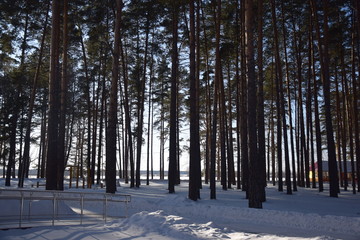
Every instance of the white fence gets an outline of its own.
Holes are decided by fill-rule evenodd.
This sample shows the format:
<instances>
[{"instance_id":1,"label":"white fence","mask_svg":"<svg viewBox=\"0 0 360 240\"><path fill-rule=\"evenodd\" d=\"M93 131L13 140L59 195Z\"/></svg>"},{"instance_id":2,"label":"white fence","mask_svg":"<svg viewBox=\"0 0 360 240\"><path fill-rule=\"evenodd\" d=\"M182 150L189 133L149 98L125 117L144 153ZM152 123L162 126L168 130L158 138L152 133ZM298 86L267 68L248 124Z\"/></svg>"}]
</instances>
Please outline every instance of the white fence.
<instances>
[{"instance_id":1,"label":"white fence","mask_svg":"<svg viewBox=\"0 0 360 240\"><path fill-rule=\"evenodd\" d=\"M131 200L131 196L122 194L112 194L92 192L54 191L18 189L0 189L0 229L19 228L33 227L33 226L78 224L106 222L110 219L120 218L124 218L128 216L128 205Z\"/></svg>"}]
</instances>

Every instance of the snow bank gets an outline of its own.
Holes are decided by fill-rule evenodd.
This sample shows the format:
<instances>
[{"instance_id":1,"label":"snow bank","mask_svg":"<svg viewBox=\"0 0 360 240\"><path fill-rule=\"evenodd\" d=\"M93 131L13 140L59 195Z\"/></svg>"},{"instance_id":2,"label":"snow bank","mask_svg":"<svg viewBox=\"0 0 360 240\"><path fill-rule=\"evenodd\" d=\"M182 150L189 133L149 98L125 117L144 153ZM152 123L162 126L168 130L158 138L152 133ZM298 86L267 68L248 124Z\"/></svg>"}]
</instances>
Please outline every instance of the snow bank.
<instances>
[{"instance_id":1,"label":"snow bank","mask_svg":"<svg viewBox=\"0 0 360 240\"><path fill-rule=\"evenodd\" d=\"M104 225L101 219L97 225L41 227L23 230L16 230L0 231L0 239L90 239L151 239L162 240L185 239L254 239L299 240L306 239L317 240L348 239L360 240L360 196L351 194L351 192L342 192L339 198L329 198L326 193L318 193L316 189L300 189L291 196L277 191L275 187L267 187L267 200L263 205L264 209L248 209L245 193L240 190L231 189L227 191L217 190L217 200L211 200L208 186L204 185L201 194L202 199L195 202L188 199L187 194L188 186L186 181L176 187L176 194L167 194L167 181L152 181L149 186L142 186L138 189L129 187L123 184L118 188L118 192L132 195L132 200L129 211L130 218L116 220ZM93 192L105 191L104 189L85 189L82 191ZM102 206L92 205L93 212ZM124 211L119 208L112 211Z\"/></svg>"}]
</instances>

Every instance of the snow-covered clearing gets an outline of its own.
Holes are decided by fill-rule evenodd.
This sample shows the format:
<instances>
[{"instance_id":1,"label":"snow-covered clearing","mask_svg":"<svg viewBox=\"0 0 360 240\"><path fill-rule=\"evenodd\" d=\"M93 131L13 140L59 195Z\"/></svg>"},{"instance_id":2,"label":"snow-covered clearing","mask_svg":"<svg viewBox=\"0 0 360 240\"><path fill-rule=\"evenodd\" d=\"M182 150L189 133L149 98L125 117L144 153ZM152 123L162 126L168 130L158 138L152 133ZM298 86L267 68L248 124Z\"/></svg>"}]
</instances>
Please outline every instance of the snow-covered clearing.
<instances>
[{"instance_id":1,"label":"snow-covered clearing","mask_svg":"<svg viewBox=\"0 0 360 240\"><path fill-rule=\"evenodd\" d=\"M318 193L318 189L307 189L301 188L292 195L288 195L284 192L278 192L276 187L268 186L266 191L268 200L263 204L263 209L248 209L245 193L240 190L233 189L222 191L220 185L217 190L217 200L210 200L209 186L204 184L201 193L201 200L195 202L187 199L188 184L185 180L176 189L176 194L167 194L167 181L154 180L150 182L150 186L146 186L144 181L140 188L130 188L123 182L117 193L130 194L132 198L129 209L129 218L110 221L105 224L100 219L98 224L86 225L32 227L34 228L4 230L0 231L0 240L33 239L153 239L159 240L164 239L327 239L349 239L360 240L360 195L342 191L338 198L330 198L326 189L324 193ZM83 189L87 192L104 192L106 189ZM0 178L0 187L4 188L4 180ZM26 185L31 186L30 179ZM9 202L7 204L19 204ZM100 206L94 205L94 209Z\"/></svg>"}]
</instances>

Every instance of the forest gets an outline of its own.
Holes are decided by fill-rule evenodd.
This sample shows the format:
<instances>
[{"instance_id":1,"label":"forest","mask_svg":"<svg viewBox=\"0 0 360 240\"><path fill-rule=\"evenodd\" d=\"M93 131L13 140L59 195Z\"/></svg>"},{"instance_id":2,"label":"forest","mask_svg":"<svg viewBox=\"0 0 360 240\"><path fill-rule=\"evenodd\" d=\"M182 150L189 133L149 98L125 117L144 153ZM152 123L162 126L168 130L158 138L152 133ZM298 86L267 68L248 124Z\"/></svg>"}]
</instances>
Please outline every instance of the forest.
<instances>
[{"instance_id":1,"label":"forest","mask_svg":"<svg viewBox=\"0 0 360 240\"><path fill-rule=\"evenodd\" d=\"M208 184L212 200L216 198L216 182L220 181L223 190L236 188L246 192L250 208L261 208L266 199L265 188L269 183L290 195L300 187L317 188L320 192L328 189L330 197L338 197L340 191L360 192L359 90L360 86L360 3L356 0L255 0L178 0L98 0L94 1L72 0L1 0L0 5L0 163L7 187L13 178L18 178L18 187L22 188L31 168L36 168L37 178L46 178L46 190L64 190L64 174L72 166L88 188L106 181L106 193L116 193L116 178L122 178L132 188L141 186L141 171L146 170L146 185L154 176L154 170L159 171L161 180L167 178L169 194L176 191L184 156L188 156L187 168L189 179L188 198L195 201L201 198L201 188Z\"/></svg>"}]
</instances>

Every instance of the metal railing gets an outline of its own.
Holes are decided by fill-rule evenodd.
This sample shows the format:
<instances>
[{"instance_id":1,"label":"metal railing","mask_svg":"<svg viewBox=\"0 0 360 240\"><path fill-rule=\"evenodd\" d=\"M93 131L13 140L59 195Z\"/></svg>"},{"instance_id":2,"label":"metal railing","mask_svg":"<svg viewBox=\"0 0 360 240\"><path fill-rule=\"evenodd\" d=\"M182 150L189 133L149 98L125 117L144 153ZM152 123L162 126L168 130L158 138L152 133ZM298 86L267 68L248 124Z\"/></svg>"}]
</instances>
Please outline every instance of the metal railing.
<instances>
[{"instance_id":1,"label":"metal railing","mask_svg":"<svg viewBox=\"0 0 360 240\"><path fill-rule=\"evenodd\" d=\"M17 228L21 228L35 226L52 225L56 225L80 224L93 222L97 222L101 219L106 223L108 219L121 218L126 218L128 215L128 205L131 200L131 196L122 194L113 194L92 192L59 191L19 189L0 189L0 229ZM6 201L15 201L18 203L10 202Z\"/></svg>"}]
</instances>

